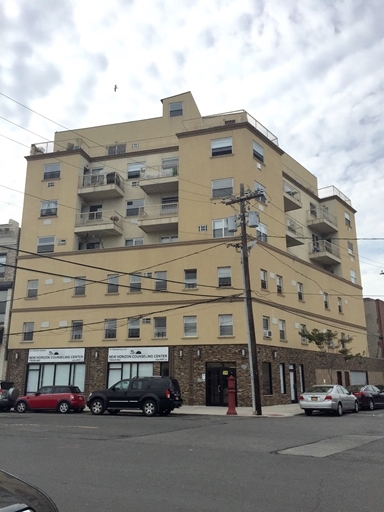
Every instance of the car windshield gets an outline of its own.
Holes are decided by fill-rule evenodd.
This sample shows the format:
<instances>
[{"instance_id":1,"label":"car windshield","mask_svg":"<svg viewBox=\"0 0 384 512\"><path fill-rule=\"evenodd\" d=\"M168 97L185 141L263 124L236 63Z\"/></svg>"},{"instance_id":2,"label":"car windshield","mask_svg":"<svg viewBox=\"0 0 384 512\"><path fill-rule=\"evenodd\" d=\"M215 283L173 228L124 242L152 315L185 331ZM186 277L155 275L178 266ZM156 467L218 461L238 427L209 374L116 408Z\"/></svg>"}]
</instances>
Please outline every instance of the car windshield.
<instances>
[{"instance_id":1,"label":"car windshield","mask_svg":"<svg viewBox=\"0 0 384 512\"><path fill-rule=\"evenodd\" d=\"M317 386L313 386L308 388L305 392L306 393L329 393L333 390L333 386L326 385L322 386L321 385Z\"/></svg>"}]
</instances>

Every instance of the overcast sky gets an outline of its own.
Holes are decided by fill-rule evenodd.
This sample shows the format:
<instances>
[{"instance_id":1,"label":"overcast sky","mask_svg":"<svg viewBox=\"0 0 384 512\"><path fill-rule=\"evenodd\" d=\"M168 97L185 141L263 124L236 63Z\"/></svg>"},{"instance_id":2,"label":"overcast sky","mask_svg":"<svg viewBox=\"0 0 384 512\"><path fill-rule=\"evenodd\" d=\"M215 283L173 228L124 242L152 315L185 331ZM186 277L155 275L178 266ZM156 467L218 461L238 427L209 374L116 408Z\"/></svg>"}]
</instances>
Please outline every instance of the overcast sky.
<instances>
[{"instance_id":1,"label":"overcast sky","mask_svg":"<svg viewBox=\"0 0 384 512\"><path fill-rule=\"evenodd\" d=\"M160 99L190 90L203 116L244 108L278 137L280 147L318 177L320 187L334 185L350 198L357 214L360 260L365 296L384 298L384 276L379 275L384 266L384 227L382 208L384 200L384 132L383 128L384 82L383 66L384 48L384 0L174 0L0 0L0 151L0 223L6 223L11 218L21 221L26 162L30 144L53 139L54 132L62 128L19 105L16 101L68 128L76 128L162 116ZM112 91L116 83L119 91Z\"/></svg>"}]
</instances>

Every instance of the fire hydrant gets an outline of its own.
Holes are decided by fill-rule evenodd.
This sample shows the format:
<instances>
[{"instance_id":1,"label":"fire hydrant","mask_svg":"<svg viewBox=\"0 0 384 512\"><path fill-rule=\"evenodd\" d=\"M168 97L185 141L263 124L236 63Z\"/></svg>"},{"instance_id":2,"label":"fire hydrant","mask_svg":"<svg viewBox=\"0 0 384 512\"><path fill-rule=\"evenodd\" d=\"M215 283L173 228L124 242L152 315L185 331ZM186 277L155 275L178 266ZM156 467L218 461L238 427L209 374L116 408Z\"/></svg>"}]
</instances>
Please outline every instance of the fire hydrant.
<instances>
[{"instance_id":1,"label":"fire hydrant","mask_svg":"<svg viewBox=\"0 0 384 512\"><path fill-rule=\"evenodd\" d=\"M231 374L228 378L228 409L226 414L229 415L237 415L236 408L235 409L236 401L235 379Z\"/></svg>"}]
</instances>

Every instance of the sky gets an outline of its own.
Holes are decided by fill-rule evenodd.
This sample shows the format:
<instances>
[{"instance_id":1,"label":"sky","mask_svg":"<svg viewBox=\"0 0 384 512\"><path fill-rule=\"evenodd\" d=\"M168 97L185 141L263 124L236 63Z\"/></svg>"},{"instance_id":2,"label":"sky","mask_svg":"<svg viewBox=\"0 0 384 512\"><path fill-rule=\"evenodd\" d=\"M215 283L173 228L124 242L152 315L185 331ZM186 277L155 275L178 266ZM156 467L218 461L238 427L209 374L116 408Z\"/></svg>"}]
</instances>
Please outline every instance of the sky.
<instances>
[{"instance_id":1,"label":"sky","mask_svg":"<svg viewBox=\"0 0 384 512\"><path fill-rule=\"evenodd\" d=\"M384 299L384 240L384 224L381 210L384 194L384 140L383 121L384 99L384 74L382 68L384 53L384 0L208 0L37 0L1 0L0 9L0 224L12 219L21 221L27 155L31 144L53 139L56 131L162 116L161 98L191 90L202 115L245 109L279 138L280 147L318 177L319 188L334 185L350 198L355 209L360 263L364 296Z\"/></svg>"}]
</instances>

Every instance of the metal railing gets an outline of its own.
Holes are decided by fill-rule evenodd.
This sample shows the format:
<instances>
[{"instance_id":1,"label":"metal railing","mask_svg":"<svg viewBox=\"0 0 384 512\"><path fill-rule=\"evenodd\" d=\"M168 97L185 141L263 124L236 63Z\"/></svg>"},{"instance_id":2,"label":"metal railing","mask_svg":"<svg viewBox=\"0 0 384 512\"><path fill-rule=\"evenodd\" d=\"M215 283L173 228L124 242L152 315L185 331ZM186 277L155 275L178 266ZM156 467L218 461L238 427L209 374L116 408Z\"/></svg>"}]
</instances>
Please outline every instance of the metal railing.
<instances>
[{"instance_id":1,"label":"metal railing","mask_svg":"<svg viewBox=\"0 0 384 512\"><path fill-rule=\"evenodd\" d=\"M336 245L326 240L319 240L315 242L311 242L309 245L311 255L312 254L321 253L321 252L325 252L334 256L338 258L340 258L340 251L339 246Z\"/></svg>"},{"instance_id":2,"label":"metal railing","mask_svg":"<svg viewBox=\"0 0 384 512\"><path fill-rule=\"evenodd\" d=\"M100 210L95 212L88 212L80 213L76 215L75 227L87 226L96 225L104 225L111 224L111 222L121 228L123 224L123 220L122 216L113 210Z\"/></svg>"},{"instance_id":3,"label":"metal railing","mask_svg":"<svg viewBox=\"0 0 384 512\"><path fill-rule=\"evenodd\" d=\"M140 211L138 213L138 217L152 218L156 218L164 216L173 216L178 214L179 208L179 203L171 203L167 204L155 205L140 207Z\"/></svg>"},{"instance_id":4,"label":"metal railing","mask_svg":"<svg viewBox=\"0 0 384 512\"><path fill-rule=\"evenodd\" d=\"M344 202L351 206L352 206L351 200L338 189L334 186L327 186L329 187L324 187L320 189L319 189L318 193L319 197L323 199L328 197L337 196L341 198Z\"/></svg>"},{"instance_id":5,"label":"metal railing","mask_svg":"<svg viewBox=\"0 0 384 512\"><path fill-rule=\"evenodd\" d=\"M295 220L288 216L287 215L285 220L286 226L286 230L290 233L295 237L299 238L303 238L303 227L296 222Z\"/></svg>"},{"instance_id":6,"label":"metal railing","mask_svg":"<svg viewBox=\"0 0 384 512\"><path fill-rule=\"evenodd\" d=\"M178 166L175 166L171 168L163 168L160 170L153 169L140 172L140 179L145 180L149 180L161 178L165 178L174 176L178 176L179 172Z\"/></svg>"},{"instance_id":7,"label":"metal railing","mask_svg":"<svg viewBox=\"0 0 384 512\"><path fill-rule=\"evenodd\" d=\"M297 201L301 203L301 194L299 190L289 183L287 181L283 180L283 187L284 193L290 196Z\"/></svg>"},{"instance_id":8,"label":"metal railing","mask_svg":"<svg viewBox=\"0 0 384 512\"><path fill-rule=\"evenodd\" d=\"M87 174L80 177L79 188L100 187L98 186L111 185L113 184L119 187L123 192L124 188L124 182L120 176L117 172L108 172L110 173L92 174Z\"/></svg>"},{"instance_id":9,"label":"metal railing","mask_svg":"<svg viewBox=\"0 0 384 512\"><path fill-rule=\"evenodd\" d=\"M317 208L311 208L311 209L307 211L307 220L310 221L316 221L314 220L322 221L326 221L330 223L336 227L338 226L337 217L326 209L321 207Z\"/></svg>"}]
</instances>

